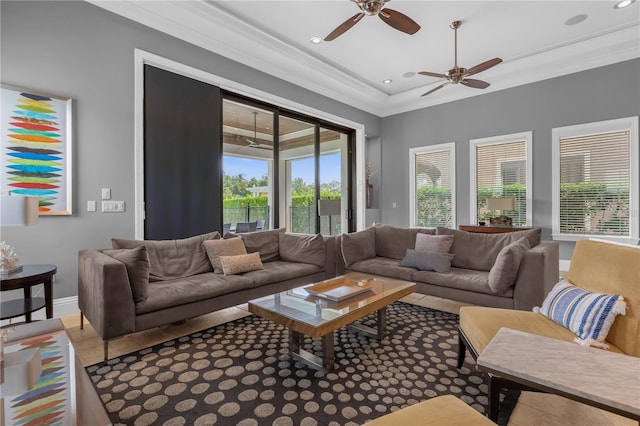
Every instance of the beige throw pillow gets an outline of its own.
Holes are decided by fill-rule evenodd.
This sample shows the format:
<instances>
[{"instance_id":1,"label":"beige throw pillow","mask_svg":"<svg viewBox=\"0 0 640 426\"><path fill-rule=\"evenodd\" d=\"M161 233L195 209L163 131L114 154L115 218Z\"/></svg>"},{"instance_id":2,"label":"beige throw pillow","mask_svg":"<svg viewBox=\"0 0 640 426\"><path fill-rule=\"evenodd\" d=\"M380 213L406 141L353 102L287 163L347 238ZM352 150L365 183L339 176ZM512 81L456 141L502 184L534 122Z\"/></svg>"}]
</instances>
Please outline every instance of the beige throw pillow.
<instances>
[{"instance_id":1,"label":"beige throw pillow","mask_svg":"<svg viewBox=\"0 0 640 426\"><path fill-rule=\"evenodd\" d=\"M499 253L494 264L489 273L488 282L491 291L498 294L507 291L515 282L521 261L524 253L530 249L530 243L528 237L524 237L503 248Z\"/></svg>"},{"instance_id":2,"label":"beige throw pillow","mask_svg":"<svg viewBox=\"0 0 640 426\"><path fill-rule=\"evenodd\" d=\"M209 260L214 269L214 272L219 274L223 273L223 269L220 258L222 256L232 256L246 254L247 252L243 240L240 238L230 238L232 239L211 240L202 242L209 258Z\"/></svg>"},{"instance_id":3,"label":"beige throw pillow","mask_svg":"<svg viewBox=\"0 0 640 426\"><path fill-rule=\"evenodd\" d=\"M427 252L449 253L454 239L453 235L431 235L418 233L416 236L415 251Z\"/></svg>"},{"instance_id":4,"label":"beige throw pillow","mask_svg":"<svg viewBox=\"0 0 640 426\"><path fill-rule=\"evenodd\" d=\"M224 275L229 275L258 270L262 270L263 266L258 252L255 252L247 254L243 254L232 256L220 256L220 262L221 262Z\"/></svg>"}]
</instances>

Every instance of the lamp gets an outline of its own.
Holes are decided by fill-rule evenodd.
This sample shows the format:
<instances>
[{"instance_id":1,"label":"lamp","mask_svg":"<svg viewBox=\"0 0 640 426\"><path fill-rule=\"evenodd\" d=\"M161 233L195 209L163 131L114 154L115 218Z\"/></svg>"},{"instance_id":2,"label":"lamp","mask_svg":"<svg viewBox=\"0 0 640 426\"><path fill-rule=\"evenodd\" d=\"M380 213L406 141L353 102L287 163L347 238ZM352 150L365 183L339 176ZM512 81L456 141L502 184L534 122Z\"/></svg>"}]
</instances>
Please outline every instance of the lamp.
<instances>
[{"instance_id":1,"label":"lamp","mask_svg":"<svg viewBox=\"0 0 640 426\"><path fill-rule=\"evenodd\" d=\"M515 197L493 197L486 199L486 205L488 210L501 212L507 210L511 210L511 211L515 209ZM512 225L512 219L509 217L504 215L500 215L496 217L490 218L490 223L493 225Z\"/></svg>"},{"instance_id":2,"label":"lamp","mask_svg":"<svg viewBox=\"0 0 640 426\"><path fill-rule=\"evenodd\" d=\"M0 199L0 226L29 226L37 223L39 215L39 201L38 197L13 196L9 195L2 195ZM0 274L5 275L20 271L22 267L16 265L18 258L14 249L3 241L0 245Z\"/></svg>"},{"instance_id":3,"label":"lamp","mask_svg":"<svg viewBox=\"0 0 640 426\"><path fill-rule=\"evenodd\" d=\"M318 216L329 216L329 226L330 236L332 233L332 228L331 217L334 215L340 215L340 209L341 199L335 199L333 200L329 199L319 199L318 202Z\"/></svg>"}]
</instances>

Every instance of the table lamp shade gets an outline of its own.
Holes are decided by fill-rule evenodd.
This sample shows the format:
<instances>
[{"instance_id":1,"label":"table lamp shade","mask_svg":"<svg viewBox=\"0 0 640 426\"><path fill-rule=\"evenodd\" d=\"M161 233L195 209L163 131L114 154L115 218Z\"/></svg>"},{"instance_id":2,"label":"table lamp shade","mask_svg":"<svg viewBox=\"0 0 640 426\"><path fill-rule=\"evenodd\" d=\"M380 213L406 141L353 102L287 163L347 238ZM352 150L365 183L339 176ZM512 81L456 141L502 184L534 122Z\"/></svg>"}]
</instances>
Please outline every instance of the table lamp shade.
<instances>
[{"instance_id":1,"label":"table lamp shade","mask_svg":"<svg viewBox=\"0 0 640 426\"><path fill-rule=\"evenodd\" d=\"M0 199L0 226L28 226L37 223L39 215L39 201L38 197L29 197L13 195L2 195Z\"/></svg>"},{"instance_id":2,"label":"table lamp shade","mask_svg":"<svg viewBox=\"0 0 640 426\"><path fill-rule=\"evenodd\" d=\"M340 205L341 199L330 200L332 199L322 199L318 201L318 216L331 216L340 215L340 209L341 209Z\"/></svg>"},{"instance_id":3,"label":"table lamp shade","mask_svg":"<svg viewBox=\"0 0 640 426\"><path fill-rule=\"evenodd\" d=\"M494 198L487 198L486 201L487 209L492 210L498 210L502 211L507 210L515 210L515 197L496 197Z\"/></svg>"}]
</instances>

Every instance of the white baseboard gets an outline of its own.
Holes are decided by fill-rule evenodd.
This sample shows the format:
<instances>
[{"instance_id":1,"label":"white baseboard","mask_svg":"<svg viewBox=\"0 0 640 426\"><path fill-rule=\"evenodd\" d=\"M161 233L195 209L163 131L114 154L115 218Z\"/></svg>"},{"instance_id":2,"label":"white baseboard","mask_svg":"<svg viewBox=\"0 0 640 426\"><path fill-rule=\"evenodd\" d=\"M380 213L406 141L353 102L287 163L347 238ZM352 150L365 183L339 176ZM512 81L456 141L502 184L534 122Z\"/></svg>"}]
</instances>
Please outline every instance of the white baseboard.
<instances>
[{"instance_id":1,"label":"white baseboard","mask_svg":"<svg viewBox=\"0 0 640 426\"><path fill-rule=\"evenodd\" d=\"M80 312L78 305L78 296L71 296L73 297L62 298L53 300L53 317L56 318L77 314ZM46 319L46 310L43 308L31 314L32 316L32 320L42 320ZM17 317L10 320L3 320L0 322L0 326L4 326L13 323L21 322L25 321L25 316Z\"/></svg>"}]
</instances>

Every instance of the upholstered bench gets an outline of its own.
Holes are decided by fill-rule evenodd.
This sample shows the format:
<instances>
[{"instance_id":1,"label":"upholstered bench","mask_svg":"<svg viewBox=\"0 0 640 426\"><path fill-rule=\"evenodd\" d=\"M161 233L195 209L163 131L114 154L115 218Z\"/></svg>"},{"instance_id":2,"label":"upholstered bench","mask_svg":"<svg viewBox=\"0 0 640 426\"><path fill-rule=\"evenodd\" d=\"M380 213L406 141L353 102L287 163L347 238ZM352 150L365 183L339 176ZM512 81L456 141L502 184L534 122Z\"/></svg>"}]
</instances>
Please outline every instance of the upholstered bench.
<instances>
[{"instance_id":1,"label":"upholstered bench","mask_svg":"<svg viewBox=\"0 0 640 426\"><path fill-rule=\"evenodd\" d=\"M618 315L606 338L609 351L640 357L640 248L586 240L577 241L566 280L570 283L587 291L608 294L617 294L623 296L627 307L625 315ZM474 358L478 356L502 327L518 330L543 336L572 342L576 336L573 332L540 313L505 309L467 306L460 309L458 368L462 366L467 348L469 348ZM499 393L501 388L520 388L516 384L489 374L489 418L495 421L498 415Z\"/></svg>"},{"instance_id":2,"label":"upholstered bench","mask_svg":"<svg viewBox=\"0 0 640 426\"><path fill-rule=\"evenodd\" d=\"M431 425L446 426L471 426L496 425L477 411L453 395L445 395L437 397L409 406L366 423L366 426L427 426Z\"/></svg>"}]
</instances>

